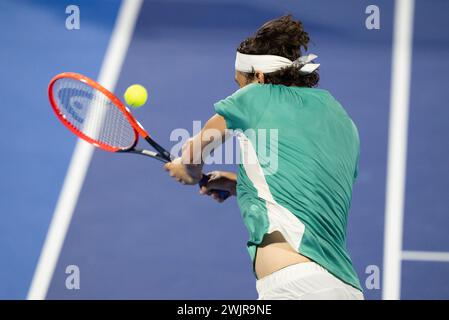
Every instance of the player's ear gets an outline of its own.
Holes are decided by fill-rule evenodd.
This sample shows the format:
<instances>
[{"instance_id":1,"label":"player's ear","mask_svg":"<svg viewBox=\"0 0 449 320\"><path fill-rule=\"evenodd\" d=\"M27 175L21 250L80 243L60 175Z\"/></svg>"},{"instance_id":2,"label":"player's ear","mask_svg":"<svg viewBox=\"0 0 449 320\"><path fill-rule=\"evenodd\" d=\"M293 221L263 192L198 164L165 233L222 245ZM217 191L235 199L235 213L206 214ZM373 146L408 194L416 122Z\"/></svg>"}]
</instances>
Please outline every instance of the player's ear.
<instances>
[{"instance_id":1,"label":"player's ear","mask_svg":"<svg viewBox=\"0 0 449 320\"><path fill-rule=\"evenodd\" d=\"M258 83L264 84L262 83L266 82L264 80L264 73L259 71L256 71L255 73L255 77Z\"/></svg>"}]
</instances>

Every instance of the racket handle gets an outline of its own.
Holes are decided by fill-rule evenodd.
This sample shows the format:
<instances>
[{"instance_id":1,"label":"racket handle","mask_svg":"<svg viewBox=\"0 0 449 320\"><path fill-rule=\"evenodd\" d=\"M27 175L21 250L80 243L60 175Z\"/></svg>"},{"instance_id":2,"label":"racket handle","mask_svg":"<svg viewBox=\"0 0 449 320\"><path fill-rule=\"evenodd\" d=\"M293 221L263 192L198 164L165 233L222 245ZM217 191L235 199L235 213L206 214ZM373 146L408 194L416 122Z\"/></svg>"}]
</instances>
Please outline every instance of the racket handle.
<instances>
[{"instance_id":1,"label":"racket handle","mask_svg":"<svg viewBox=\"0 0 449 320\"><path fill-rule=\"evenodd\" d=\"M218 195L221 200L225 200L226 199L230 196L230 192L225 190L219 190L213 189L215 190L210 190L212 191L218 194ZM209 179L204 173L202 176L202 179L198 182L200 188L206 185Z\"/></svg>"}]
</instances>

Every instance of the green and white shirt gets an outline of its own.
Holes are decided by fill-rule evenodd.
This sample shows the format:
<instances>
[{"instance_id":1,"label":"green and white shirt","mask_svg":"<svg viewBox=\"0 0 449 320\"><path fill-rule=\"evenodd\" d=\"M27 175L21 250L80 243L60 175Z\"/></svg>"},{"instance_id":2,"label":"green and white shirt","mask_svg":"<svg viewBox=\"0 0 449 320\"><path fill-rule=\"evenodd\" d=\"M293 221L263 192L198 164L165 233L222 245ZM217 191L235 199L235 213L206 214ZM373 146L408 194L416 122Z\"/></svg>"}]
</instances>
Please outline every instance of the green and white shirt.
<instances>
[{"instance_id":1,"label":"green and white shirt","mask_svg":"<svg viewBox=\"0 0 449 320\"><path fill-rule=\"evenodd\" d=\"M346 232L348 213L351 204L352 188L357 174L359 151L359 140L357 128L343 108L329 92L321 89L265 84L250 84L214 105L216 112L225 118L228 129L235 130L240 145L241 163L239 167L237 186L237 198L244 222L249 232L248 251L254 263L257 247L262 241L265 234L277 231L281 232L288 243L299 252L322 266L341 280L361 290L359 281L346 248Z\"/></svg>"}]
</instances>

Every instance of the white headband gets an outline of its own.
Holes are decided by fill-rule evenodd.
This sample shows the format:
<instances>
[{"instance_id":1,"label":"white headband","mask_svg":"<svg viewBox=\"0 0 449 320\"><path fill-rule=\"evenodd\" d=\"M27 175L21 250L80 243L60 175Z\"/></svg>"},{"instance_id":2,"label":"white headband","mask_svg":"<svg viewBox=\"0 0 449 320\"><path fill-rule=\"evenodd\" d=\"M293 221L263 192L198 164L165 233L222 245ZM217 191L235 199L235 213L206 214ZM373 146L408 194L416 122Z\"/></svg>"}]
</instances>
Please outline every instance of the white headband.
<instances>
[{"instance_id":1,"label":"white headband","mask_svg":"<svg viewBox=\"0 0 449 320\"><path fill-rule=\"evenodd\" d=\"M273 55L255 55L243 54L237 51L235 63L235 69L242 72L251 73L255 71L259 71L265 73L269 73L277 71L283 68L288 67L294 65L303 65L300 70L300 74L309 74L316 70L320 65L320 64L309 63L318 57L313 54L309 54L305 56L300 57L294 61L292 61L284 57Z\"/></svg>"}]
</instances>

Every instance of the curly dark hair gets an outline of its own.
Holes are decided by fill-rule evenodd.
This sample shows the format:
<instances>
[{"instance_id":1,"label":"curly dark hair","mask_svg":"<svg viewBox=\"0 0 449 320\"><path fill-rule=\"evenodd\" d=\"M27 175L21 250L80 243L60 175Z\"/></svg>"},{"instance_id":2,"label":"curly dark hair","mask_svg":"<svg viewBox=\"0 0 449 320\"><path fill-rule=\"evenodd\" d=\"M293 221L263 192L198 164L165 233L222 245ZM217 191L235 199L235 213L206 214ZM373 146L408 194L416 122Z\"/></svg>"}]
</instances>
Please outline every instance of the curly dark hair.
<instances>
[{"instance_id":1,"label":"curly dark hair","mask_svg":"<svg viewBox=\"0 0 449 320\"><path fill-rule=\"evenodd\" d=\"M302 49L305 51L308 49L309 37L308 33L304 31L301 21L293 20L291 15L287 15L267 22L258 29L254 36L249 37L240 44L237 51L244 54L271 55L278 55L289 59L293 61L300 57ZM319 81L319 75L316 70L312 73L305 75L300 74L299 70L302 66L287 67L275 72L264 74L265 83L286 85L287 86L312 87L316 86ZM248 80L254 79L256 73L245 73Z\"/></svg>"}]
</instances>

